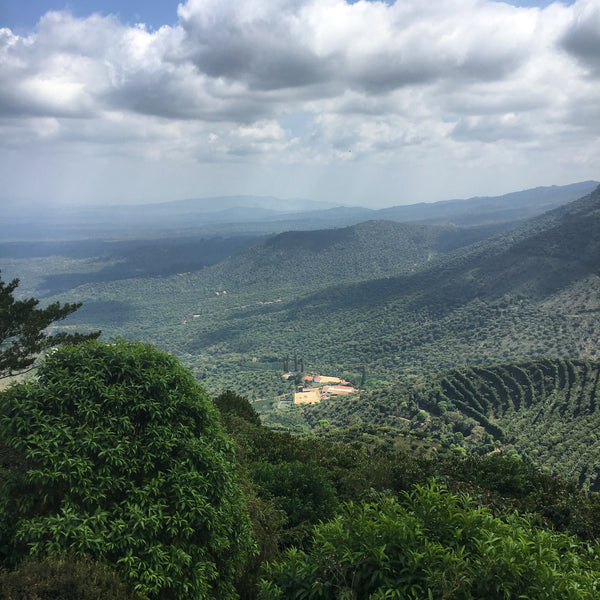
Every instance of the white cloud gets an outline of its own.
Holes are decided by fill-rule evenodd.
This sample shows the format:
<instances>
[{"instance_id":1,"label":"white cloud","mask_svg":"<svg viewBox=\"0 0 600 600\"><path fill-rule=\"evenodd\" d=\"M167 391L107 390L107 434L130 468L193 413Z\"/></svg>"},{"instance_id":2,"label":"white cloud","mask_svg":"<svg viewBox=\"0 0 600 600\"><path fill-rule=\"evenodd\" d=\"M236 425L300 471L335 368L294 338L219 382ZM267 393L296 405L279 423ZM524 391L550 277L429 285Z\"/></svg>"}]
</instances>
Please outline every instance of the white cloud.
<instances>
[{"instance_id":1,"label":"white cloud","mask_svg":"<svg viewBox=\"0 0 600 600\"><path fill-rule=\"evenodd\" d=\"M80 20L65 12L51 12L42 17L36 30L23 38L6 29L0 29L0 141L9 159L0 173L7 181L6 194L31 195L31 184L24 184L33 156L45 174L60 161L82 162L82 173L121 171L129 160L135 173L151 172L156 200L186 196L203 167L226 175L231 193L258 192L292 196L314 191L316 180L340 202L377 179L381 202L396 202L399 173L414 187L413 195L430 199L469 193L502 192L509 181L518 186L558 183L597 176L600 102L600 0L581 0L568 7L557 2L545 8L520 8L489 0L398 0L394 3L334 0L190 0L178 7L179 25L154 31L123 25L117 18L94 15ZM142 183L116 176L123 198L137 196ZM219 186L204 171L194 195L212 194ZM156 183L156 163L164 165L164 183ZM60 197L60 180L45 187ZM93 200L96 191L80 192ZM437 183L430 178L435 171L441 174ZM513 169L510 179L498 174ZM71 173L71 167L53 172ZM367 184L356 184L362 175ZM560 172L563 181L552 180Z\"/></svg>"},{"instance_id":2,"label":"white cloud","mask_svg":"<svg viewBox=\"0 0 600 600\"><path fill-rule=\"evenodd\" d=\"M596 0L580 0L574 7L571 20L562 40L564 47L593 72L595 76L600 76L600 3Z\"/></svg>"}]
</instances>

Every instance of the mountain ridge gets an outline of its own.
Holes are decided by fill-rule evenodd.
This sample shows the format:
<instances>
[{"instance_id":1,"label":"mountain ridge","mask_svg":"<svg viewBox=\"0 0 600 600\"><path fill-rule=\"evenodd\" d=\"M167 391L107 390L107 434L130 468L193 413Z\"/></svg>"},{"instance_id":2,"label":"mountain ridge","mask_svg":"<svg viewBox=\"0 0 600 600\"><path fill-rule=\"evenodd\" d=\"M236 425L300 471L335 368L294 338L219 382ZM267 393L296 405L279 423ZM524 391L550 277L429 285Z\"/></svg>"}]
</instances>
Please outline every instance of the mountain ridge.
<instances>
[{"instance_id":1,"label":"mountain ridge","mask_svg":"<svg viewBox=\"0 0 600 600\"><path fill-rule=\"evenodd\" d=\"M138 237L240 234L274 234L289 230L327 228L352 225L366 220L381 219L405 222L422 222L463 226L516 222L543 212L589 193L599 182L587 181L561 186L539 187L494 197L475 197L463 200L446 200L430 203L409 204L381 209L338 206L330 203L299 199L283 199L267 196L247 196L215 197L138 205L75 207L21 206L5 203L3 220L0 224L0 239L7 241L73 240L92 237L106 239L130 239Z\"/></svg>"},{"instance_id":2,"label":"mountain ridge","mask_svg":"<svg viewBox=\"0 0 600 600\"><path fill-rule=\"evenodd\" d=\"M301 233L284 234L205 270L161 279L131 279L112 285L83 286L55 299L85 302L74 318L79 324L102 329L108 335L140 337L184 357L211 390L217 391L224 385L252 397L263 397L268 389L285 391L275 380L267 384L259 369L273 370L289 353L301 353L307 368L318 370L357 370L362 364L374 379L389 381L404 373L418 373L507 360L531 360L545 356L598 359L600 328L595 311L600 305L598 235L600 231L599 189L594 194L492 238L430 258L421 253L419 265L399 265L401 256L390 271L377 275L374 263L360 266L361 272L329 273L321 279L311 271L311 248L303 248L296 264L279 260L277 244L296 249L306 242ZM389 231L440 231L431 226L385 223ZM342 242L335 257L348 252L348 265L354 259L343 245L343 231L337 230ZM268 250L258 263L245 262L239 257L259 256ZM378 222L361 225L363 231L382 226ZM324 247L321 257L335 256ZM274 273L270 281L264 273Z\"/></svg>"}]
</instances>

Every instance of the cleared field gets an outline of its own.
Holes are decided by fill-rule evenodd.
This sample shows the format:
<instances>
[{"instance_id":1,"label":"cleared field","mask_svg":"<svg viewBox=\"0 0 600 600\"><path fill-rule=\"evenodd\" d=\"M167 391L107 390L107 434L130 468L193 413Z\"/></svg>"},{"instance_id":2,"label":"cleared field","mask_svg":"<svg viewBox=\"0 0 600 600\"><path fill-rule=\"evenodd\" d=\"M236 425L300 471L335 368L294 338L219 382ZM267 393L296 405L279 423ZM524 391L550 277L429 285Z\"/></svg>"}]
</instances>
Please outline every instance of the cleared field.
<instances>
[{"instance_id":1,"label":"cleared field","mask_svg":"<svg viewBox=\"0 0 600 600\"><path fill-rule=\"evenodd\" d=\"M320 402L321 398L321 388L313 388L309 391L305 392L295 392L294 397L294 404L309 404L316 403Z\"/></svg>"}]
</instances>

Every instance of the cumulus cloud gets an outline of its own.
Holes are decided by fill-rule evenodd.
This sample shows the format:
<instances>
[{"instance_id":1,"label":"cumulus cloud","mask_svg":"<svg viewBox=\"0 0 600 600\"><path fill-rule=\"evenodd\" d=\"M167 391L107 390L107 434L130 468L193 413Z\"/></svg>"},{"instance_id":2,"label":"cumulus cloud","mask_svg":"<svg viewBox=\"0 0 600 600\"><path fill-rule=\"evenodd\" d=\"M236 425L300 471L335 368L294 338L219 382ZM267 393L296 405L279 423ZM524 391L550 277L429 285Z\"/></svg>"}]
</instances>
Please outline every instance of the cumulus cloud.
<instances>
[{"instance_id":1,"label":"cumulus cloud","mask_svg":"<svg viewBox=\"0 0 600 600\"><path fill-rule=\"evenodd\" d=\"M594 0L582 0L574 7L572 19L562 39L562 43L565 49L571 53L594 72L596 76L600 76L600 3Z\"/></svg>"},{"instance_id":2,"label":"cumulus cloud","mask_svg":"<svg viewBox=\"0 0 600 600\"><path fill-rule=\"evenodd\" d=\"M484 5L469 1L421 3L410 0L390 5L380 2L358 2L350 5L343 0L278 1L238 3L215 0L191 0L179 9L180 23L185 32L185 42L182 57L192 61L199 71L210 76L243 81L251 89L266 90L312 86L326 90L333 86L339 90L350 88L380 93L408 85L422 84L443 78L486 79L501 78L527 60L527 45L536 18L530 14L515 22L514 8L489 2Z\"/></svg>"},{"instance_id":3,"label":"cumulus cloud","mask_svg":"<svg viewBox=\"0 0 600 600\"><path fill-rule=\"evenodd\" d=\"M556 2L544 8L521 8L490 0L397 0L393 3L362 0L351 4L344 0L189 0L178 7L178 24L150 31L142 25L130 27L111 16L92 15L79 19L66 12L49 12L41 18L35 31L24 37L0 28L0 129L5 147L13 153L44 148L110 159L110 154L152 160L178 160L209 164L298 163L308 165L357 164L359 160L381 165L397 165L399 160L447 160L450 165L479 156L485 146L488 160L526 161L531 148L556 147L555 160L560 156L559 147L577 142L586 149L583 170L599 166L592 157L597 147L600 88L600 1L580 0L569 6Z\"/></svg>"}]
</instances>

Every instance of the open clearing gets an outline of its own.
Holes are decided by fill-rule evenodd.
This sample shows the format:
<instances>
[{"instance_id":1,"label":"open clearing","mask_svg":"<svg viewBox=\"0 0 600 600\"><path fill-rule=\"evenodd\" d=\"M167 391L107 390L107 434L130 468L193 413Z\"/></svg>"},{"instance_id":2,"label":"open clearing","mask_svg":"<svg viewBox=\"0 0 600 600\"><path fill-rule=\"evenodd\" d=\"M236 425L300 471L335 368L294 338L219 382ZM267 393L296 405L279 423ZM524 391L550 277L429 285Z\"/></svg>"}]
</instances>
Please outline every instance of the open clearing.
<instances>
[{"instance_id":1,"label":"open clearing","mask_svg":"<svg viewBox=\"0 0 600 600\"><path fill-rule=\"evenodd\" d=\"M321 388L313 388L309 391L303 392L295 392L294 397L294 404L307 404L316 403L320 402L321 398Z\"/></svg>"}]
</instances>

